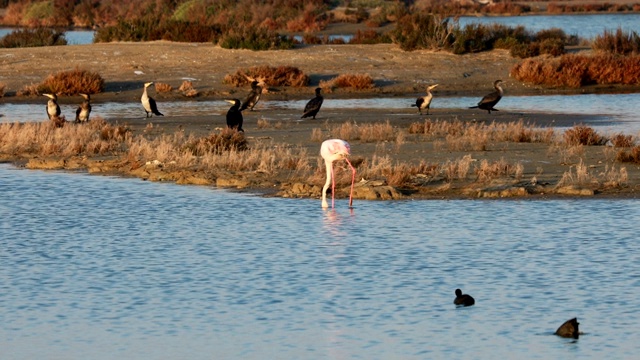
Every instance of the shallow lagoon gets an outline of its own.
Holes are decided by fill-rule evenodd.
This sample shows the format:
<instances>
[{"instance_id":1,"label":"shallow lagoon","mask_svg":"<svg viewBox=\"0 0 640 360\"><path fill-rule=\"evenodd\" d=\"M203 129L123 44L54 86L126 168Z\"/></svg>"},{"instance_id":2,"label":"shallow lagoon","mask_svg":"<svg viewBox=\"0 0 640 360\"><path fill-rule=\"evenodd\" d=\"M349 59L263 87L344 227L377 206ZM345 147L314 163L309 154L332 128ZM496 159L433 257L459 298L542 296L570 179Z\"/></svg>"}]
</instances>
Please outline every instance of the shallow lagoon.
<instances>
[{"instance_id":1,"label":"shallow lagoon","mask_svg":"<svg viewBox=\"0 0 640 360\"><path fill-rule=\"evenodd\" d=\"M0 165L0 264L0 332L4 358L95 359L130 358L253 359L276 358L335 359L514 358L634 358L640 349L638 329L640 318L640 247L637 236L638 200L490 201L439 201L355 202L352 212L344 200L338 201L336 211L321 211L320 201L269 198L196 187L70 173L27 171ZM562 322L577 315L584 335L576 342L551 335ZM475 307L456 309L452 303L457 286L476 297Z\"/></svg>"}]
</instances>

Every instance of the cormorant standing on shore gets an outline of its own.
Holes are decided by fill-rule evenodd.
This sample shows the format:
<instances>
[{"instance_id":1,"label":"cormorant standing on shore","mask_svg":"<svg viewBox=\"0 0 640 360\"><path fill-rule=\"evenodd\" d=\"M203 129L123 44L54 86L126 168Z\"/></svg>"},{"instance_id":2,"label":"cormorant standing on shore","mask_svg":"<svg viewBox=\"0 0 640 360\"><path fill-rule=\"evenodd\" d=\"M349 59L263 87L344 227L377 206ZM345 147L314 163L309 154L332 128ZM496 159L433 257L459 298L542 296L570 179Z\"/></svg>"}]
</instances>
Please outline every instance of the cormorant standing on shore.
<instances>
[{"instance_id":1,"label":"cormorant standing on shore","mask_svg":"<svg viewBox=\"0 0 640 360\"><path fill-rule=\"evenodd\" d=\"M426 90L426 95L421 97L417 98L416 102L413 106L419 107L418 108L420 115L422 115L422 110L426 109L427 111L427 115L429 115L429 111L431 102L433 98L433 96L431 92L430 91L436 87L438 86L438 84L434 84L436 85L428 86Z\"/></svg>"},{"instance_id":2,"label":"cormorant standing on shore","mask_svg":"<svg viewBox=\"0 0 640 360\"><path fill-rule=\"evenodd\" d=\"M240 112L248 108L251 111L253 111L255 106L260 99L263 90L262 86L260 86L258 81L254 80L251 83L251 90L240 107Z\"/></svg>"},{"instance_id":3,"label":"cormorant standing on shore","mask_svg":"<svg viewBox=\"0 0 640 360\"><path fill-rule=\"evenodd\" d=\"M224 100L232 104L226 115L226 122L228 127L234 129L238 131L245 132L242 128L243 120L243 116L240 110L241 103L239 99Z\"/></svg>"},{"instance_id":4,"label":"cormorant standing on shore","mask_svg":"<svg viewBox=\"0 0 640 360\"><path fill-rule=\"evenodd\" d=\"M61 113L60 108L57 102L57 95L55 94L48 94L46 93L42 95L49 97L50 98L47 103L46 112L47 110L48 119L51 120L54 118L58 118L59 117Z\"/></svg>"},{"instance_id":5,"label":"cormorant standing on shore","mask_svg":"<svg viewBox=\"0 0 640 360\"><path fill-rule=\"evenodd\" d=\"M500 86L500 83L502 83L502 80L495 80L494 85L495 91L483 97L481 101L479 102L477 106L470 107L470 109L474 108L478 108L482 109L487 110L490 115L491 110L499 111L493 107L499 102L503 95L503 90Z\"/></svg>"},{"instance_id":6,"label":"cormorant standing on shore","mask_svg":"<svg viewBox=\"0 0 640 360\"><path fill-rule=\"evenodd\" d=\"M304 109L304 112L301 118L312 117L314 120L321 107L323 102L323 98L320 93L322 89L319 87L315 89L315 98L311 99L306 105Z\"/></svg>"},{"instance_id":7,"label":"cormorant standing on shore","mask_svg":"<svg viewBox=\"0 0 640 360\"><path fill-rule=\"evenodd\" d=\"M91 113L90 95L81 93L82 94L78 94L84 99L83 101L77 109L76 112L76 116L75 121L76 123L81 122L85 122L89 121L90 111Z\"/></svg>"},{"instance_id":8,"label":"cormorant standing on shore","mask_svg":"<svg viewBox=\"0 0 640 360\"><path fill-rule=\"evenodd\" d=\"M156 101L152 98L148 96L147 89L154 82L148 82L144 84L144 90L141 98L141 102L146 112L146 117L148 118L152 116L151 114L154 114L158 116L165 116L159 112L157 106Z\"/></svg>"}]
</instances>

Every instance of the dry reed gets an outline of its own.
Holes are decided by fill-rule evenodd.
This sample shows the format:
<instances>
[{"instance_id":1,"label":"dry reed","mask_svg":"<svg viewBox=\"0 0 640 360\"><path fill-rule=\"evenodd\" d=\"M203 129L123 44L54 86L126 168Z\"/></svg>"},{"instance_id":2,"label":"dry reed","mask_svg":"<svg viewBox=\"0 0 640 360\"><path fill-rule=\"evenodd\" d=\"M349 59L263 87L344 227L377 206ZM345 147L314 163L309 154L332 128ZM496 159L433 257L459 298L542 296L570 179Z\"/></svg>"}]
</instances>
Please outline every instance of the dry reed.
<instances>
[{"instance_id":1,"label":"dry reed","mask_svg":"<svg viewBox=\"0 0 640 360\"><path fill-rule=\"evenodd\" d=\"M159 82L155 82L154 84L156 92L163 93L171 92L173 89L171 85L166 83Z\"/></svg>"}]
</instances>

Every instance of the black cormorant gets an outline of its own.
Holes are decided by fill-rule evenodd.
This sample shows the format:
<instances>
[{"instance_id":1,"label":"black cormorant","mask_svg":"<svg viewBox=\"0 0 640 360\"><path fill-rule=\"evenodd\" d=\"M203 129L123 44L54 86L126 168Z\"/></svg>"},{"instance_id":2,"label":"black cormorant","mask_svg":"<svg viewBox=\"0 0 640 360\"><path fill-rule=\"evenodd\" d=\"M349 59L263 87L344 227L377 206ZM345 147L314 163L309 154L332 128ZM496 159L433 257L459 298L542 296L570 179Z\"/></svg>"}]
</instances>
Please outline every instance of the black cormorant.
<instances>
[{"instance_id":1,"label":"black cormorant","mask_svg":"<svg viewBox=\"0 0 640 360\"><path fill-rule=\"evenodd\" d=\"M142 104L146 112L146 117L148 118L152 116L151 114L154 114L158 116L163 116L163 114L158 111L157 105L154 99L148 96L147 89L149 86L153 84L153 82L148 82L144 84L144 90L141 99Z\"/></svg>"},{"instance_id":2,"label":"black cormorant","mask_svg":"<svg viewBox=\"0 0 640 360\"><path fill-rule=\"evenodd\" d=\"M90 111L91 113L90 95L88 94L81 94L83 93L79 94L84 99L83 101L77 109L76 111L76 115L75 122L85 122L89 121Z\"/></svg>"},{"instance_id":3,"label":"black cormorant","mask_svg":"<svg viewBox=\"0 0 640 360\"><path fill-rule=\"evenodd\" d=\"M417 98L416 102L413 106L418 107L418 111L422 116L422 110L427 110L427 115L429 115L429 111L431 102L433 98L433 94L432 96L431 91L432 90L439 85L437 84L429 86L428 86L426 90L426 95L421 97Z\"/></svg>"},{"instance_id":4,"label":"black cormorant","mask_svg":"<svg viewBox=\"0 0 640 360\"><path fill-rule=\"evenodd\" d=\"M263 88L258 81L254 80L251 83L251 90L240 107L240 112L248 108L251 111L253 111L255 106L260 99L263 89Z\"/></svg>"},{"instance_id":5,"label":"black cormorant","mask_svg":"<svg viewBox=\"0 0 640 360\"><path fill-rule=\"evenodd\" d=\"M454 304L458 306L470 306L474 305L475 301L473 297L467 294L462 294L462 292L460 289L456 289L455 292L456 297L454 300Z\"/></svg>"},{"instance_id":6,"label":"black cormorant","mask_svg":"<svg viewBox=\"0 0 640 360\"><path fill-rule=\"evenodd\" d=\"M238 131L245 132L242 128L243 122L243 116L240 110L241 103L239 99L232 99L228 100L224 100L232 104L231 108L227 111L226 118L227 126Z\"/></svg>"},{"instance_id":7,"label":"black cormorant","mask_svg":"<svg viewBox=\"0 0 640 360\"><path fill-rule=\"evenodd\" d=\"M59 105L57 103L57 95L55 94L46 94L46 93L42 95L49 97L50 99L48 100L46 109L49 120L52 120L59 117L61 113Z\"/></svg>"},{"instance_id":8,"label":"black cormorant","mask_svg":"<svg viewBox=\"0 0 640 360\"><path fill-rule=\"evenodd\" d=\"M492 110L499 111L493 107L500 101L503 95L503 90L500 86L500 83L502 83L502 80L495 80L494 85L495 91L483 97L481 101L477 105L469 108L478 108L482 109L487 110L490 115Z\"/></svg>"},{"instance_id":9,"label":"black cormorant","mask_svg":"<svg viewBox=\"0 0 640 360\"><path fill-rule=\"evenodd\" d=\"M304 109L304 112L301 118L312 117L314 120L321 107L323 102L323 98L320 93L322 89L318 87L315 90L315 98L311 99L306 105Z\"/></svg>"}]
</instances>

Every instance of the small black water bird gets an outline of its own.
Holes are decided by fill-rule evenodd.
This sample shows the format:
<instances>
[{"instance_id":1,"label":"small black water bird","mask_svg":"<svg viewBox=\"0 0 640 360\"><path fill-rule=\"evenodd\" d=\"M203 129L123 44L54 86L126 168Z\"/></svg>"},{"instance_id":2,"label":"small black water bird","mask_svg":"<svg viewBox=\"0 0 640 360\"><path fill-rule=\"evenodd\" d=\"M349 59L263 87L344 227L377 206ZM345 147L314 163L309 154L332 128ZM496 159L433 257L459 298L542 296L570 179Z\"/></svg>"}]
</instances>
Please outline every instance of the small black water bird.
<instances>
[{"instance_id":1,"label":"small black water bird","mask_svg":"<svg viewBox=\"0 0 640 360\"><path fill-rule=\"evenodd\" d=\"M555 334L561 337L579 339L579 324L576 317L571 319L566 321L556 330Z\"/></svg>"},{"instance_id":2,"label":"small black water bird","mask_svg":"<svg viewBox=\"0 0 640 360\"><path fill-rule=\"evenodd\" d=\"M147 88L154 83L152 82L148 82L144 84L144 89L143 93L141 97L141 102L146 113L146 117L148 118L152 116L152 114L159 116L165 116L158 111L157 105L155 100L149 96L148 97Z\"/></svg>"},{"instance_id":3,"label":"small black water bird","mask_svg":"<svg viewBox=\"0 0 640 360\"><path fill-rule=\"evenodd\" d=\"M493 107L500 101L502 97L504 92L500 84L503 80L495 80L494 85L495 91L483 97L477 106L470 107L470 109L477 108L484 109L482 110L487 110L490 115L492 110L499 111Z\"/></svg>"},{"instance_id":4,"label":"small black water bird","mask_svg":"<svg viewBox=\"0 0 640 360\"><path fill-rule=\"evenodd\" d=\"M263 91L263 88L257 80L253 80L251 83L251 90L250 92L242 103L242 107L241 105L240 110L241 111L248 109L253 112L255 106L259 101Z\"/></svg>"},{"instance_id":5,"label":"small black water bird","mask_svg":"<svg viewBox=\"0 0 640 360\"><path fill-rule=\"evenodd\" d=\"M241 103L239 99L230 99L224 101L231 103L232 105L228 111L226 115L226 121L229 128L235 129L238 131L245 132L242 128L243 122L243 116L240 110Z\"/></svg>"},{"instance_id":6,"label":"small black water bird","mask_svg":"<svg viewBox=\"0 0 640 360\"><path fill-rule=\"evenodd\" d=\"M463 294L461 290L462 289L456 289L455 292L456 297L454 300L454 304L458 306L471 306L475 304L475 301L473 297L467 294Z\"/></svg>"},{"instance_id":7,"label":"small black water bird","mask_svg":"<svg viewBox=\"0 0 640 360\"><path fill-rule=\"evenodd\" d=\"M412 107L418 107L419 114L422 115L422 111L426 109L427 111L427 115L429 115L430 104L431 104L433 97L431 90L432 90L439 85L437 84L429 86L428 86L426 90L426 95L421 97L418 97L415 104L412 104Z\"/></svg>"},{"instance_id":8,"label":"small black water bird","mask_svg":"<svg viewBox=\"0 0 640 360\"><path fill-rule=\"evenodd\" d=\"M304 112L301 118L312 117L314 120L321 107L323 102L323 98L321 94L322 89L319 87L315 89L315 97L308 102L304 108Z\"/></svg>"},{"instance_id":9,"label":"small black water bird","mask_svg":"<svg viewBox=\"0 0 640 360\"><path fill-rule=\"evenodd\" d=\"M76 111L76 116L75 121L76 123L89 121L89 117L91 112L90 95L81 93L79 94L84 100L79 106Z\"/></svg>"}]
</instances>

